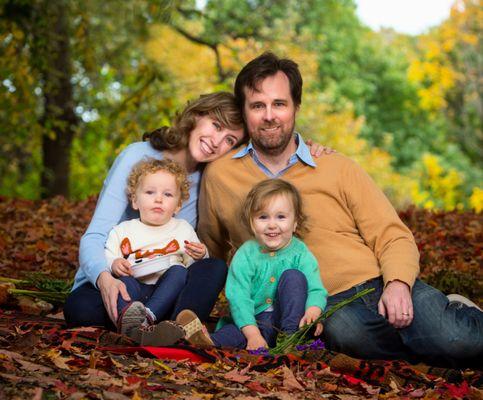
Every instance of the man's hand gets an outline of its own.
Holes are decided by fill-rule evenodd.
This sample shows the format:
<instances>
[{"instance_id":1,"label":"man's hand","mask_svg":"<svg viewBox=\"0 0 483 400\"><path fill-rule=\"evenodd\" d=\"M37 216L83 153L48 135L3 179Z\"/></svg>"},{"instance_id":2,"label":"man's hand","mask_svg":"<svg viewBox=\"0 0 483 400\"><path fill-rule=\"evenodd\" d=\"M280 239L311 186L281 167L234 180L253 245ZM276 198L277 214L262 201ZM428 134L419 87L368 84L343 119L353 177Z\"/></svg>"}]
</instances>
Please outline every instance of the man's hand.
<instances>
[{"instance_id":1,"label":"man's hand","mask_svg":"<svg viewBox=\"0 0 483 400\"><path fill-rule=\"evenodd\" d=\"M246 349L249 350L256 350L262 347L268 348L268 344L263 337L258 327L254 325L247 325L241 329L243 333L247 340L247 344Z\"/></svg>"},{"instance_id":2,"label":"man's hand","mask_svg":"<svg viewBox=\"0 0 483 400\"><path fill-rule=\"evenodd\" d=\"M186 240L184 241L185 245L185 250L186 254L195 260L200 260L204 258L206 254L207 250L206 246L202 243L192 242Z\"/></svg>"},{"instance_id":3,"label":"man's hand","mask_svg":"<svg viewBox=\"0 0 483 400\"><path fill-rule=\"evenodd\" d=\"M305 325L310 324L316 320L321 314L322 310L318 307L316 306L312 306L307 308L304 315L300 321L299 325L299 329ZM321 323L317 323L315 333L314 331L314 336L318 336L322 333L323 327Z\"/></svg>"},{"instance_id":4,"label":"man's hand","mask_svg":"<svg viewBox=\"0 0 483 400\"><path fill-rule=\"evenodd\" d=\"M318 158L323 155L328 155L336 152L337 151L329 147L324 146L318 143L314 143L312 139L307 139L305 142L308 147L309 145L311 155L316 158Z\"/></svg>"},{"instance_id":5,"label":"man's hand","mask_svg":"<svg viewBox=\"0 0 483 400\"><path fill-rule=\"evenodd\" d=\"M406 283L395 279L387 284L379 301L378 306L379 314L387 318L389 323L396 328L403 328L409 326L413 319L413 307L411 295L409 287Z\"/></svg>"},{"instance_id":6,"label":"man's hand","mask_svg":"<svg viewBox=\"0 0 483 400\"><path fill-rule=\"evenodd\" d=\"M122 276L131 276L132 274L131 263L127 260L123 258L116 258L112 263L111 268L112 274L117 277Z\"/></svg>"},{"instance_id":7,"label":"man's hand","mask_svg":"<svg viewBox=\"0 0 483 400\"><path fill-rule=\"evenodd\" d=\"M97 280L97 286L99 287L104 305L107 311L110 318L116 326L118 317L117 306L117 302L119 293L125 301L132 301L127 291L124 283L119 280L114 278L109 271L103 271L99 276Z\"/></svg>"}]
</instances>

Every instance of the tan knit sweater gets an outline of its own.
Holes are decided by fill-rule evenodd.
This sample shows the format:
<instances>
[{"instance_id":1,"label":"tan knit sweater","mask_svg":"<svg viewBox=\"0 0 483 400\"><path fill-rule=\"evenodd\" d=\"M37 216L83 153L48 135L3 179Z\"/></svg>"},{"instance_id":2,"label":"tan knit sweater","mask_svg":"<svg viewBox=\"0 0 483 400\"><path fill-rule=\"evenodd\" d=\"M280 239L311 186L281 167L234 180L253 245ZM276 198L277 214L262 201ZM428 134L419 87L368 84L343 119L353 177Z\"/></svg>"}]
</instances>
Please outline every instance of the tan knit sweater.
<instances>
[{"instance_id":1,"label":"tan knit sweater","mask_svg":"<svg viewBox=\"0 0 483 400\"><path fill-rule=\"evenodd\" d=\"M308 216L310 232L302 238L317 259L323 283L331 295L341 292L374 277L383 276L385 283L395 279L406 282L411 288L419 272L419 254L411 232L402 222L387 198L360 166L341 154L331 154L315 159L317 167L312 167L300 162L288 169L281 178L294 184L303 196L304 210ZM225 258L232 244L237 248L251 236L242 226L240 217L241 205L246 195L253 185L267 178L249 155L238 159L232 159L234 151L207 166L203 175L199 204L199 221L198 230L200 238L209 247L210 255Z\"/></svg>"}]
</instances>

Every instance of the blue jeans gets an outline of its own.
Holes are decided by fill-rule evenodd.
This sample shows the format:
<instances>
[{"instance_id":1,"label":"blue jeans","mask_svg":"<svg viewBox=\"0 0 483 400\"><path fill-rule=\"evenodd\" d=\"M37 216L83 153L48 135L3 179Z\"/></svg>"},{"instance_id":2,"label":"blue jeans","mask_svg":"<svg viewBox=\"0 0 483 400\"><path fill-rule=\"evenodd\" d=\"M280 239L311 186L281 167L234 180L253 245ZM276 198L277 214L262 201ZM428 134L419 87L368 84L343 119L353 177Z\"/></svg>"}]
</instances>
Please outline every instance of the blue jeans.
<instances>
[{"instance_id":1,"label":"blue jeans","mask_svg":"<svg viewBox=\"0 0 483 400\"><path fill-rule=\"evenodd\" d=\"M450 305L445 295L436 289L417 279L412 290L412 297L414 312L414 319L408 327L401 329L394 328L383 316L379 315L377 305L383 290L383 278L375 278L341 293L329 297L327 308L367 288L375 288L374 292L359 299L342 308L325 321L323 334L327 347L332 350L345 353L358 358L371 359L402 359L411 362L425 362L432 365L459 367L476 367L483 357L483 313L472 307Z\"/></svg>"},{"instance_id":2,"label":"blue jeans","mask_svg":"<svg viewBox=\"0 0 483 400\"><path fill-rule=\"evenodd\" d=\"M281 276L277 288L277 294L273 306L275 310L257 314L255 318L262 335L270 347L275 346L278 332L281 331L288 334L294 333L298 328L299 323L305 312L305 305L307 297L307 281L305 275L301 272L297 270L286 270ZM216 347L223 347L246 348L247 344L247 340L239 328L234 324L227 324L211 335L212 339Z\"/></svg>"},{"instance_id":3,"label":"blue jeans","mask_svg":"<svg viewBox=\"0 0 483 400\"><path fill-rule=\"evenodd\" d=\"M227 272L227 267L225 262L221 260L212 258L208 258L193 263L187 270L188 276L184 287L179 294L175 304L170 319L175 319L178 313L184 309L190 309L194 311L202 321L206 321L225 283ZM64 314L66 322L69 327L86 326L102 326L115 331L115 326L109 317L103 303L100 291L90 283L86 283L70 293L64 306Z\"/></svg>"},{"instance_id":4,"label":"blue jeans","mask_svg":"<svg viewBox=\"0 0 483 400\"><path fill-rule=\"evenodd\" d=\"M126 286L127 291L130 296L132 301L140 301L155 315L156 321L160 321L168 317L177 299L179 294L185 285L188 273L186 268L181 265L173 265L161 276L155 284L146 284L141 282L132 276L122 277L119 278ZM119 296L117 307L119 316L122 311L129 303Z\"/></svg>"}]
</instances>

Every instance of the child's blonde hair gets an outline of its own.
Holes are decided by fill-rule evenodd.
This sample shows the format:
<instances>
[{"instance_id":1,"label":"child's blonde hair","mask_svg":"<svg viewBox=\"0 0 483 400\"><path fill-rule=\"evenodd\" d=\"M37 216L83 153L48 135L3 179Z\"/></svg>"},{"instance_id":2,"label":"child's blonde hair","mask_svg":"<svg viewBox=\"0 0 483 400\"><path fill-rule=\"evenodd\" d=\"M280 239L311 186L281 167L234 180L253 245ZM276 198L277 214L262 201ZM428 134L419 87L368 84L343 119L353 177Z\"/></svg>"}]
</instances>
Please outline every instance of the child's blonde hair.
<instances>
[{"instance_id":1,"label":"child's blonde hair","mask_svg":"<svg viewBox=\"0 0 483 400\"><path fill-rule=\"evenodd\" d=\"M260 182L251 189L244 202L242 210L242 221L246 227L253 233L252 225L252 221L255 215L266 207L267 203L272 200L275 196L281 195L285 195L291 200L294 210L295 220L297 224L295 235L301 237L308 231L307 224L307 217L303 212L303 208L302 199L297 189L289 182L279 179L268 179Z\"/></svg>"},{"instance_id":2,"label":"child's blonde hair","mask_svg":"<svg viewBox=\"0 0 483 400\"><path fill-rule=\"evenodd\" d=\"M147 158L134 165L128 178L127 189L127 194L130 201L132 201L136 191L144 177L159 171L164 171L171 174L175 177L176 183L180 192L180 204L189 198L189 183L186 171L181 165L174 161L169 159L162 159L162 160L151 158Z\"/></svg>"}]
</instances>

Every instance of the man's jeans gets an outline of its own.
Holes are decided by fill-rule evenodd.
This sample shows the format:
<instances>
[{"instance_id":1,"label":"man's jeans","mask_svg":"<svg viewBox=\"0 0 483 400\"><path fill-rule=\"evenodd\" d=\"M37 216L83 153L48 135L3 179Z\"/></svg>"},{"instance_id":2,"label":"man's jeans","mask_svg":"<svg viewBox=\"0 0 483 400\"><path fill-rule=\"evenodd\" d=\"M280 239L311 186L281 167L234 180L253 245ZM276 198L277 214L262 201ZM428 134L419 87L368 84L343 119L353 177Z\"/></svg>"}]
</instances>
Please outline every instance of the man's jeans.
<instances>
[{"instance_id":1,"label":"man's jeans","mask_svg":"<svg viewBox=\"0 0 483 400\"><path fill-rule=\"evenodd\" d=\"M161 276L155 284L147 284L143 283L131 276L127 276L118 278L126 285L127 291L132 301L140 301L153 313L157 321L161 321L169 317L169 313L173 308L179 294L185 285L188 273L186 268L181 265L173 265ZM130 302L126 301L119 295L117 306L119 316L123 310Z\"/></svg>"},{"instance_id":2,"label":"man's jeans","mask_svg":"<svg viewBox=\"0 0 483 400\"><path fill-rule=\"evenodd\" d=\"M282 273L277 288L276 298L274 302L274 310L259 313L255 317L257 325L270 348L275 346L278 332L281 331L288 334L294 333L298 328L299 323L305 312L305 305L307 297L307 281L305 276L301 271L290 269ZM233 324L227 324L211 335L212 339L216 347L225 347L246 348L247 344L247 340L239 328Z\"/></svg>"},{"instance_id":3,"label":"man's jeans","mask_svg":"<svg viewBox=\"0 0 483 400\"><path fill-rule=\"evenodd\" d=\"M188 277L185 285L179 294L171 314L170 319L175 319L179 312L185 309L190 309L194 311L202 321L206 321L225 283L227 272L227 267L225 262L221 260L212 258L197 261L188 268ZM90 283L86 283L70 293L64 306L64 314L66 322L69 327L86 326L103 326L113 330L117 329L109 318L101 297L100 291Z\"/></svg>"},{"instance_id":4,"label":"man's jeans","mask_svg":"<svg viewBox=\"0 0 483 400\"><path fill-rule=\"evenodd\" d=\"M376 359L402 359L412 362L425 362L432 365L459 367L481 367L480 363L483 358L483 313L476 308L460 305L450 305L445 295L436 289L417 279L412 290L414 318L410 326L399 330L391 326L383 316L378 314L378 303L383 290L383 278L375 278L341 293L329 297L327 309L367 288L376 288L374 292L359 299L342 308L324 322L324 339L328 348L340 352L359 358Z\"/></svg>"}]
</instances>

